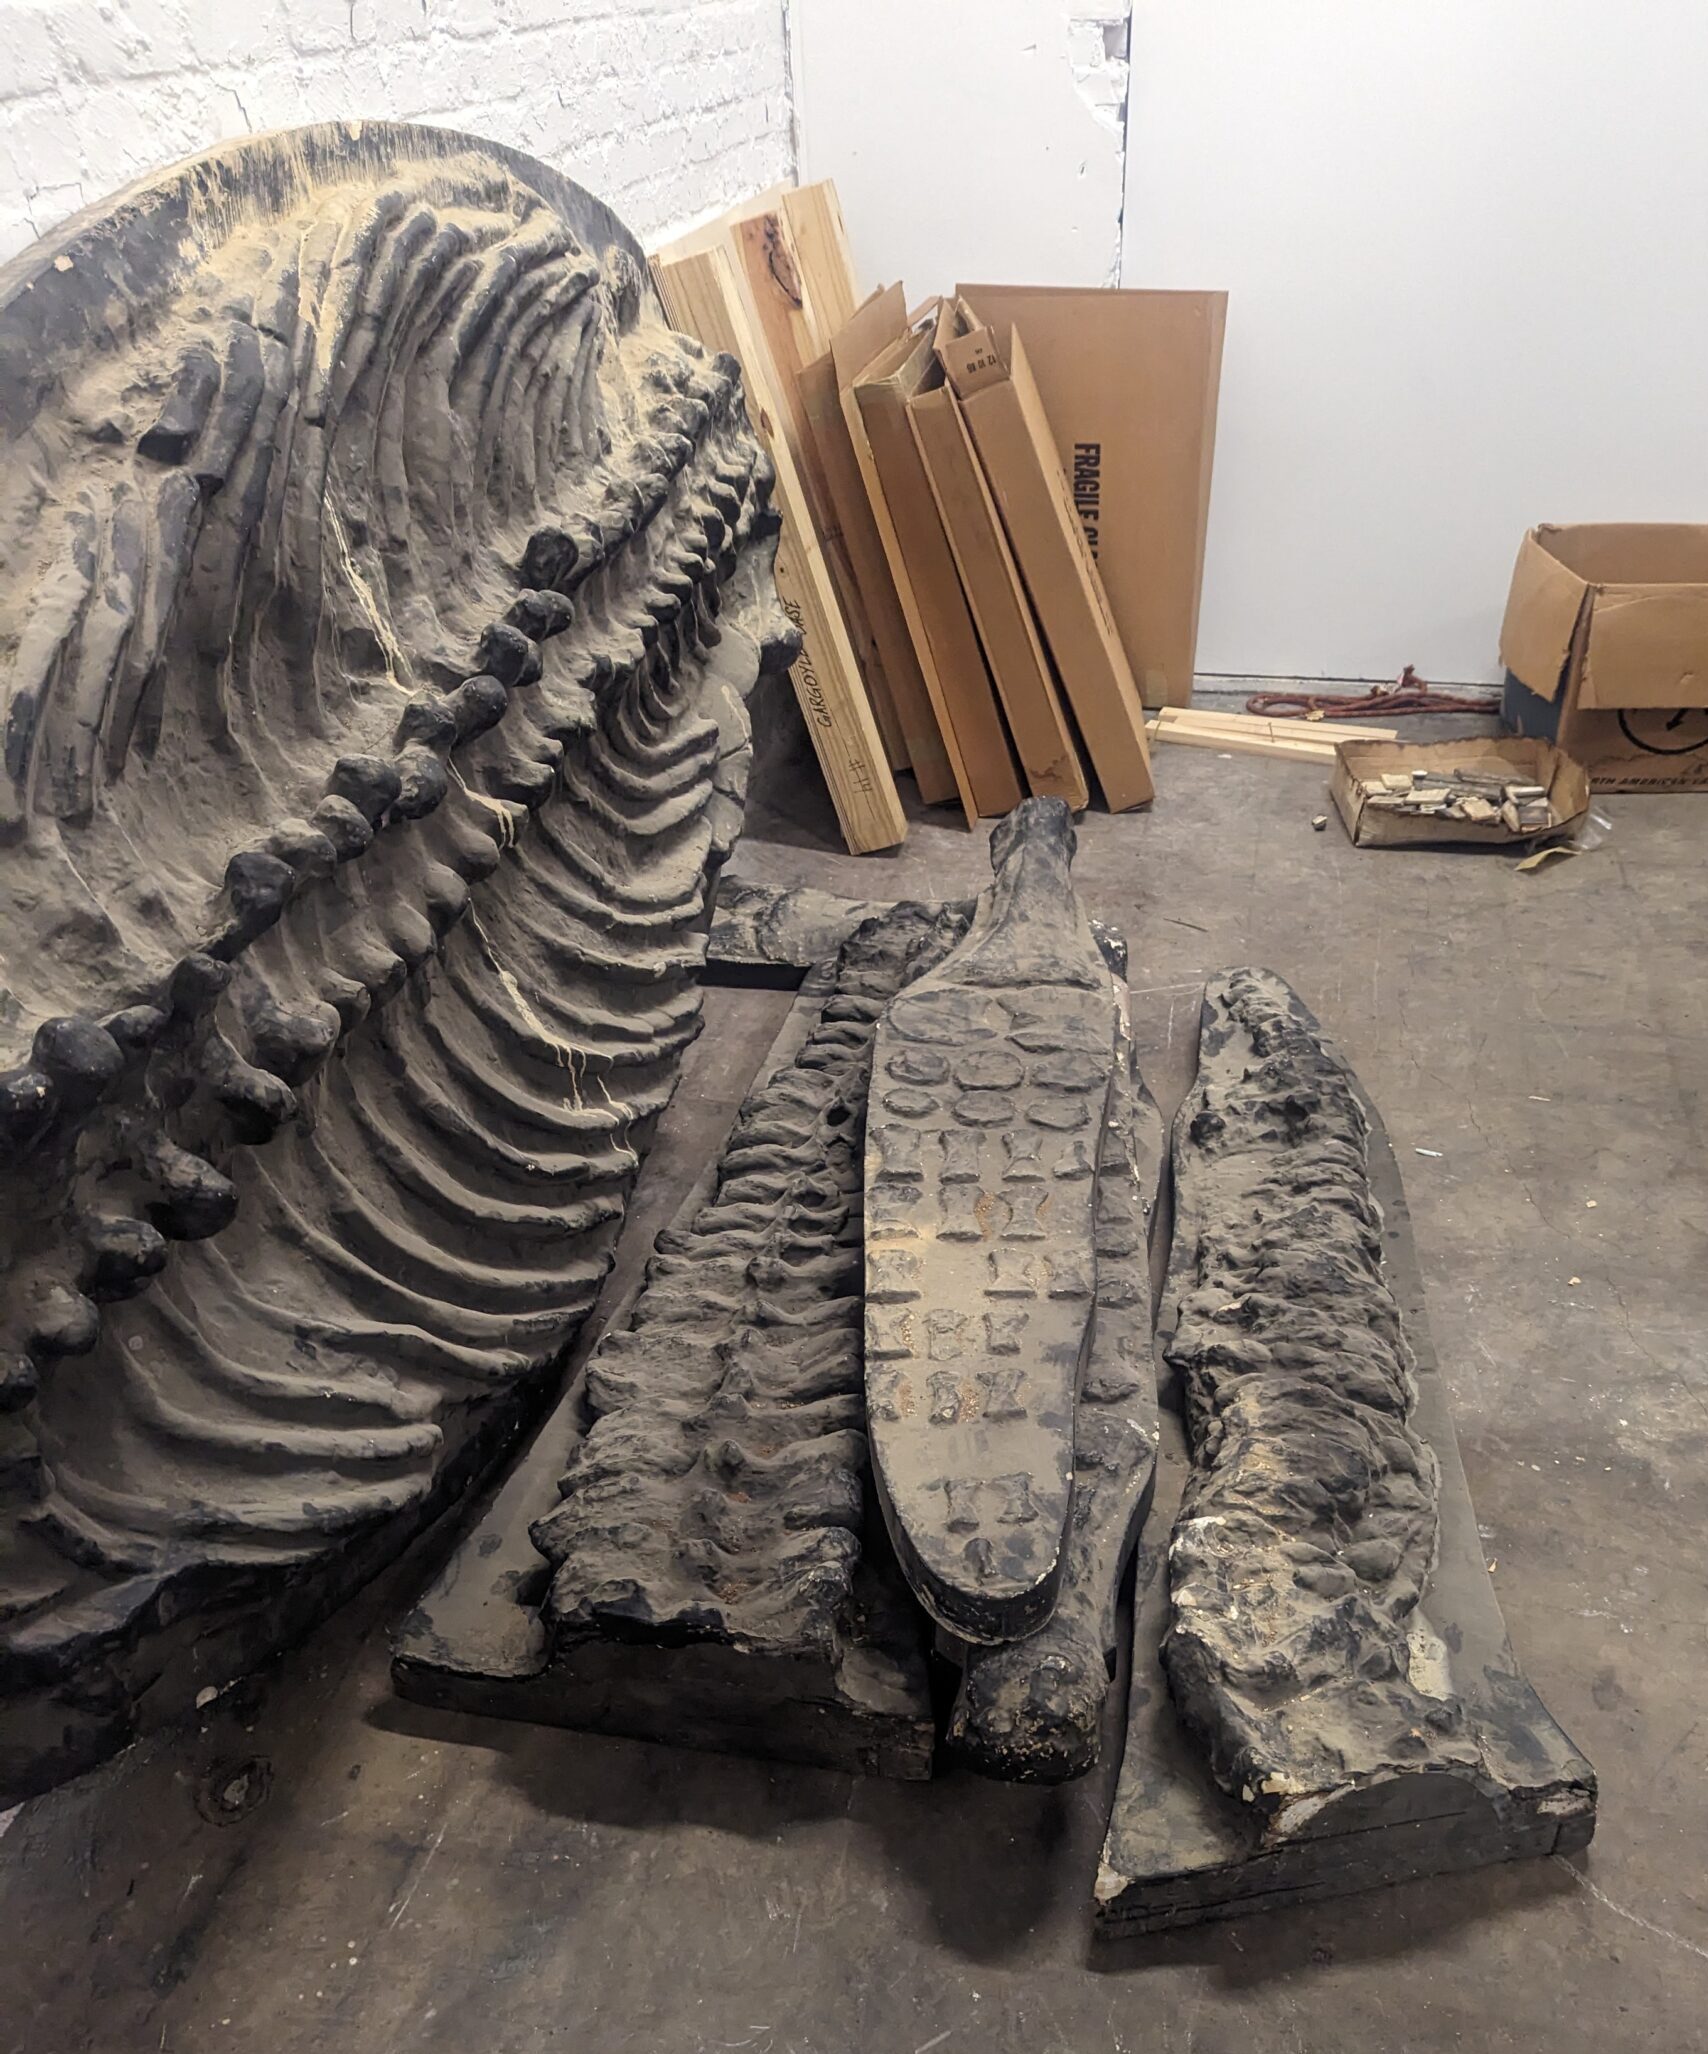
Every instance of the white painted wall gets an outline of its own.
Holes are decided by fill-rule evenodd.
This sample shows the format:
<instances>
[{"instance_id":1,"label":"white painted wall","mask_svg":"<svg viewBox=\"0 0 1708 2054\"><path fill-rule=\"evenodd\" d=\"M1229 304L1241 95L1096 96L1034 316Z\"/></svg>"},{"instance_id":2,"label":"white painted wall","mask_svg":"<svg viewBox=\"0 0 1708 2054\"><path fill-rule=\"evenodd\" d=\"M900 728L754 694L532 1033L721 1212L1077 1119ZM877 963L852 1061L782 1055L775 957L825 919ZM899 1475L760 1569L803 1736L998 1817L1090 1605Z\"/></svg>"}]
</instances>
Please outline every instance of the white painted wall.
<instances>
[{"instance_id":1,"label":"white painted wall","mask_svg":"<svg viewBox=\"0 0 1708 2054\"><path fill-rule=\"evenodd\" d=\"M965 280L1103 285L1118 276L1128 0L795 0L788 1L803 180L834 176L861 284L903 281L913 302Z\"/></svg>"},{"instance_id":2,"label":"white painted wall","mask_svg":"<svg viewBox=\"0 0 1708 2054\"><path fill-rule=\"evenodd\" d=\"M562 170L611 204L643 242L660 240L791 173L793 152L782 0L0 0L0 261L66 215L147 171L231 135L337 117L393 117L459 128L524 149Z\"/></svg>"},{"instance_id":3,"label":"white painted wall","mask_svg":"<svg viewBox=\"0 0 1708 2054\"><path fill-rule=\"evenodd\" d=\"M1230 299L1199 670L1388 678L1409 661L1430 679L1492 680L1507 582L1522 530L1537 520L1708 519L1708 118L1708 9L1688 0L1136 0L1125 222L1125 283L1227 287Z\"/></svg>"}]
</instances>

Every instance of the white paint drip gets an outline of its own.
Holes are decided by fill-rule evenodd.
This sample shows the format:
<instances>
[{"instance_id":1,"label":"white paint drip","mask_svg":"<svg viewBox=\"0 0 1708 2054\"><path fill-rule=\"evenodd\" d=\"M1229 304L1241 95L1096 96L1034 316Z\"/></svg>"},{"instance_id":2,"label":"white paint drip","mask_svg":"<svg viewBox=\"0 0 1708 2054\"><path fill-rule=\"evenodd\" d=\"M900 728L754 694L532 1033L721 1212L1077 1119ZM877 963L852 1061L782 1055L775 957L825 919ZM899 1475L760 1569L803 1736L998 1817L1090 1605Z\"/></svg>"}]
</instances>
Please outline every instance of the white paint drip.
<instances>
[{"instance_id":1,"label":"white paint drip","mask_svg":"<svg viewBox=\"0 0 1708 2054\"><path fill-rule=\"evenodd\" d=\"M468 918L492 969L509 994L519 1014L527 1025L552 1052L559 1065L568 1072L570 1080L570 1102L577 1111L584 1110L580 1087L586 1064L585 1053L576 1050L553 1034L535 1012L514 974L500 959L472 906Z\"/></svg>"},{"instance_id":2,"label":"white paint drip","mask_svg":"<svg viewBox=\"0 0 1708 2054\"><path fill-rule=\"evenodd\" d=\"M526 810L513 802L496 799L469 786L453 761L448 766L450 773L465 796L476 803L485 807L498 818L501 826L500 847L507 849L516 845L519 819Z\"/></svg>"},{"instance_id":3,"label":"white paint drip","mask_svg":"<svg viewBox=\"0 0 1708 2054\"><path fill-rule=\"evenodd\" d=\"M387 616L353 558L344 525L336 504L329 499L324 510L336 554L345 579L356 598L359 609L373 634L384 658L388 681L400 689L407 689L399 673L400 666L407 669L407 658L396 639Z\"/></svg>"}]
</instances>

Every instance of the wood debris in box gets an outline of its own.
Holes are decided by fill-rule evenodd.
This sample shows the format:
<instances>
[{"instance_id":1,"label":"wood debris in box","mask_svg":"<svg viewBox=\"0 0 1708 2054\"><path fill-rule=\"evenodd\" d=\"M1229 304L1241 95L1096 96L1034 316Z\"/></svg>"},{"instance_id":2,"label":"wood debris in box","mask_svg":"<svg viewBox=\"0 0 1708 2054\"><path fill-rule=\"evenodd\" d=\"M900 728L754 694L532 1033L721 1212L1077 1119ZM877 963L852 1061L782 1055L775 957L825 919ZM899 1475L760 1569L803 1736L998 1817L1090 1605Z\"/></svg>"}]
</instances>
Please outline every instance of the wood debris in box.
<instances>
[{"instance_id":1,"label":"wood debris in box","mask_svg":"<svg viewBox=\"0 0 1708 2054\"><path fill-rule=\"evenodd\" d=\"M1545 787L1523 777L1507 778L1474 770L1456 769L1446 772L1432 770L1385 772L1359 780L1366 806L1430 818L1488 824L1500 822L1513 834L1539 834L1562 824Z\"/></svg>"},{"instance_id":2,"label":"wood debris in box","mask_svg":"<svg viewBox=\"0 0 1708 2054\"><path fill-rule=\"evenodd\" d=\"M1553 746L1525 737L1464 737L1425 745L1343 741L1337 746L1331 792L1353 841L1358 845L1445 842L1498 844L1528 841L1572 827L1588 808L1590 786L1582 766Z\"/></svg>"}]
</instances>

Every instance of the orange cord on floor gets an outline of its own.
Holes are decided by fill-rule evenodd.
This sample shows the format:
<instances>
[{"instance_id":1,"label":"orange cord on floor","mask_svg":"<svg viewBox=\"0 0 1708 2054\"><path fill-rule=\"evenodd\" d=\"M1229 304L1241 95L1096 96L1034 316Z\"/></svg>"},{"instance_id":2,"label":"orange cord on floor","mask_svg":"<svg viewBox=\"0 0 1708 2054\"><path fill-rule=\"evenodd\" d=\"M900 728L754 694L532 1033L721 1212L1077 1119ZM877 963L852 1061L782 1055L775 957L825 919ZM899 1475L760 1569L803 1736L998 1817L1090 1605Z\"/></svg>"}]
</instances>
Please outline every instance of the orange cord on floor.
<instances>
[{"instance_id":1,"label":"orange cord on floor","mask_svg":"<svg viewBox=\"0 0 1708 2054\"><path fill-rule=\"evenodd\" d=\"M1372 715L1389 716L1446 713L1488 713L1492 706L1489 697L1450 692L1427 684L1408 663L1395 685L1375 687L1359 696L1344 696L1273 691L1254 694L1245 703L1249 715L1307 720L1314 715L1342 718Z\"/></svg>"}]
</instances>

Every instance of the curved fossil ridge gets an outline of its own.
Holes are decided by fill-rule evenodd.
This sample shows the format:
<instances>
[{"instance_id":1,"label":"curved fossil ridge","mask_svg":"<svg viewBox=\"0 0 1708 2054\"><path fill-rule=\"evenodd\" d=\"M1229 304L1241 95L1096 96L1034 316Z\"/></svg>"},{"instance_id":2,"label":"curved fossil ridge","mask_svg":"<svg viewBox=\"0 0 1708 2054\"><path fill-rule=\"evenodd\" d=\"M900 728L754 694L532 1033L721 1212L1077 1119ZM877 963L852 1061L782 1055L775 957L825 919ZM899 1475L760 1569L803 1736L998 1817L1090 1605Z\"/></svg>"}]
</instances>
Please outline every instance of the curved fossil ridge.
<instances>
[{"instance_id":1,"label":"curved fossil ridge","mask_svg":"<svg viewBox=\"0 0 1708 2054\"><path fill-rule=\"evenodd\" d=\"M1166 1357L1183 1377L1194 1469L1170 1547L1171 1619L1162 1653L1177 1706L1205 1744L1216 1780L1255 1808L1269 1839L1306 1831L1328 1801L1394 1773L1434 1767L1473 1774L1481 1756L1456 1700L1431 1689L1441 1650L1413 1616L1435 1560L1439 1479L1434 1454L1408 1424L1416 1393L1397 1307L1383 1275L1381 1215L1369 1188L1365 1118L1350 1077L1297 997L1272 973L1242 968L1212 982L1206 993L1199 1074L1175 1128L1177 1328Z\"/></svg>"},{"instance_id":2,"label":"curved fossil ridge","mask_svg":"<svg viewBox=\"0 0 1708 2054\"><path fill-rule=\"evenodd\" d=\"M532 1527L535 1544L555 1567L545 1608L555 1639L714 1640L756 1655L835 1655L857 1594L868 1465L862 1373L863 1118L877 1018L893 993L943 955L966 929L967 914L905 905L859 929L840 951L834 985L793 1063L774 1074L744 1105L721 1161L715 1193L686 1229L662 1234L628 1328L605 1338L588 1366L587 1399L595 1418L560 1486L564 1502Z\"/></svg>"},{"instance_id":3,"label":"curved fossil ridge","mask_svg":"<svg viewBox=\"0 0 1708 2054\"><path fill-rule=\"evenodd\" d=\"M71 1670L173 1573L298 1564L423 1503L489 1400L556 1355L599 1289L642 1145L695 1032L708 885L738 830L749 752L745 697L762 663L787 661L791 633L771 594L770 467L748 430L736 365L663 328L635 246L607 211L541 165L465 137L383 125L267 137L192 161L0 273L0 974L0 1386L10 1417L0 1421L0 1690Z\"/></svg>"}]
</instances>

